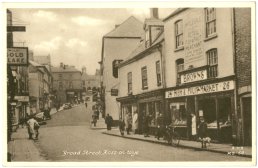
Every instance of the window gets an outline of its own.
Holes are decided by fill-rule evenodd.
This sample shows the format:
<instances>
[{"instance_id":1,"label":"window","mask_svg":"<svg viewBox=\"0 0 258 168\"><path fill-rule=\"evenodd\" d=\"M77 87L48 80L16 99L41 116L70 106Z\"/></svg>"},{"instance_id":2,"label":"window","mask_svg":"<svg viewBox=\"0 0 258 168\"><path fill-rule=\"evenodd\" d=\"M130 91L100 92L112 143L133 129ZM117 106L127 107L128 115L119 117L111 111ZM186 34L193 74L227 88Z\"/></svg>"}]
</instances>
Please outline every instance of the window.
<instances>
[{"instance_id":1,"label":"window","mask_svg":"<svg viewBox=\"0 0 258 168\"><path fill-rule=\"evenodd\" d=\"M150 45L150 37L149 30L146 30L145 35L145 46L147 49Z\"/></svg>"},{"instance_id":2,"label":"window","mask_svg":"<svg viewBox=\"0 0 258 168\"><path fill-rule=\"evenodd\" d=\"M183 22L184 21L180 20L176 22L175 25L175 36L176 40L175 38L176 44L176 49L181 48L179 47L183 47Z\"/></svg>"},{"instance_id":3,"label":"window","mask_svg":"<svg viewBox=\"0 0 258 168\"><path fill-rule=\"evenodd\" d=\"M59 90L63 90L63 84L60 80L59 85Z\"/></svg>"},{"instance_id":4,"label":"window","mask_svg":"<svg viewBox=\"0 0 258 168\"><path fill-rule=\"evenodd\" d=\"M128 94L131 94L132 92L132 72L130 72L127 74L128 88Z\"/></svg>"},{"instance_id":5,"label":"window","mask_svg":"<svg viewBox=\"0 0 258 168\"><path fill-rule=\"evenodd\" d=\"M119 63L123 61L124 60L114 60L112 63L113 72L113 76L114 78L118 78L118 67Z\"/></svg>"},{"instance_id":6,"label":"window","mask_svg":"<svg viewBox=\"0 0 258 168\"><path fill-rule=\"evenodd\" d=\"M62 74L58 74L59 78L62 78Z\"/></svg>"},{"instance_id":7,"label":"window","mask_svg":"<svg viewBox=\"0 0 258 168\"><path fill-rule=\"evenodd\" d=\"M184 59L178 59L177 61L176 59L176 64L177 78L177 84L180 84L181 82L180 74L179 73L184 70Z\"/></svg>"},{"instance_id":8,"label":"window","mask_svg":"<svg viewBox=\"0 0 258 168\"><path fill-rule=\"evenodd\" d=\"M142 89L145 90L143 89L148 89L147 76L147 67L145 66L146 67L142 67L141 71L142 77Z\"/></svg>"},{"instance_id":9,"label":"window","mask_svg":"<svg viewBox=\"0 0 258 168\"><path fill-rule=\"evenodd\" d=\"M212 49L208 51L207 52L207 63L209 67L208 68L208 76L209 78L213 78L218 76L217 67L218 69L218 62L217 49Z\"/></svg>"},{"instance_id":10,"label":"window","mask_svg":"<svg viewBox=\"0 0 258 168\"><path fill-rule=\"evenodd\" d=\"M157 82L157 86L160 86L161 84L161 72L160 67L161 69L160 65L160 61L156 61L156 70Z\"/></svg>"},{"instance_id":11,"label":"window","mask_svg":"<svg viewBox=\"0 0 258 168\"><path fill-rule=\"evenodd\" d=\"M69 83L69 88L73 88L73 84L71 80Z\"/></svg>"},{"instance_id":12,"label":"window","mask_svg":"<svg viewBox=\"0 0 258 168\"><path fill-rule=\"evenodd\" d=\"M205 9L205 13L206 29L206 37L208 37L216 33L216 13L215 8L207 8Z\"/></svg>"}]
</instances>

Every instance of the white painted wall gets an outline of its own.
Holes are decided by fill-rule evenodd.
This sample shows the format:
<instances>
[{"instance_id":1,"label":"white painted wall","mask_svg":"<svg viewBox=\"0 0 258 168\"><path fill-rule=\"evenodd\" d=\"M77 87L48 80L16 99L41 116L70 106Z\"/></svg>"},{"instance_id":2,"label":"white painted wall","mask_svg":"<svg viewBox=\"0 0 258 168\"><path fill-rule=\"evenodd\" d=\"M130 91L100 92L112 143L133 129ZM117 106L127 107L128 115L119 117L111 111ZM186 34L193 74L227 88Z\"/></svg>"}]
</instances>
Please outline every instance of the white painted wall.
<instances>
[{"instance_id":1,"label":"white painted wall","mask_svg":"<svg viewBox=\"0 0 258 168\"><path fill-rule=\"evenodd\" d=\"M162 65L160 52L157 49L156 51L141 59L122 67L119 70L120 82L119 89L120 87L119 97L129 96L128 95L128 85L127 76L128 72L132 72L132 87L133 95L134 95L155 90L162 88L162 84L159 86L157 86L156 67L156 61L160 61L161 67ZM142 87L142 83L141 68L143 67L146 66L147 68L148 89L143 90ZM161 70L161 74L162 72L162 68L160 68Z\"/></svg>"},{"instance_id":2,"label":"white painted wall","mask_svg":"<svg viewBox=\"0 0 258 168\"><path fill-rule=\"evenodd\" d=\"M117 96L111 96L111 92L110 92L112 88L117 89L118 89L119 85L119 81L118 78L114 78L113 75L112 62L117 59L121 59L123 60L127 57L128 57L131 52L136 49L137 46L139 45L140 39L128 38L105 38L104 41L104 49L103 68L104 66L103 73L103 85L105 88L105 98L106 114L110 114L113 118L114 120L118 120L119 118L119 112L120 110L118 102L116 100Z\"/></svg>"},{"instance_id":3,"label":"white painted wall","mask_svg":"<svg viewBox=\"0 0 258 168\"><path fill-rule=\"evenodd\" d=\"M228 8L216 8L216 27L217 37L207 41L205 41L205 33L204 8L197 8L195 9L188 9L171 18L165 22L165 30L166 60L166 71L165 69L167 87L171 87L176 86L176 65L175 61L180 58L184 58L186 61L186 50L175 51L175 30L174 25L176 21L182 19L184 27L184 44L186 44L186 40L188 40L189 35L189 31L194 29L196 30L200 30L201 41L201 45L200 49L202 54L199 59L192 61L194 62L185 63L185 68L190 65L194 65L194 68L207 65L206 51L213 48L217 48L218 56L218 78L229 76L234 74L233 65L233 58L232 35L232 28L231 13L232 9ZM193 23L193 25L188 27L188 29L185 29L185 23L192 24L189 22L193 22L193 20L197 20L197 24Z\"/></svg>"}]
</instances>

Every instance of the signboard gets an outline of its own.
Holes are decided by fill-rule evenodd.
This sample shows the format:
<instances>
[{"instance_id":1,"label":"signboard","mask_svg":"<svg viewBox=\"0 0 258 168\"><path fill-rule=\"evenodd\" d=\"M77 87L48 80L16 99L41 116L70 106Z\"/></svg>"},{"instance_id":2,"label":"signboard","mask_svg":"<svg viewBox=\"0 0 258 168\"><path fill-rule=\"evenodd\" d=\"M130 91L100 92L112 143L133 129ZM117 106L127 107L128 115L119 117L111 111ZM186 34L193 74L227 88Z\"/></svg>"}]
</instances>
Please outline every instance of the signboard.
<instances>
[{"instance_id":1,"label":"signboard","mask_svg":"<svg viewBox=\"0 0 258 168\"><path fill-rule=\"evenodd\" d=\"M15 100L22 102L29 102L29 96L15 96L14 99Z\"/></svg>"},{"instance_id":2,"label":"signboard","mask_svg":"<svg viewBox=\"0 0 258 168\"><path fill-rule=\"evenodd\" d=\"M194 9L196 10L191 10L189 14L190 17L186 17L184 20L184 46L185 58L184 63L187 64L191 62L194 62L199 60L204 59L203 38L203 31L204 33L203 27L204 19L203 15L203 11L198 9Z\"/></svg>"},{"instance_id":3,"label":"signboard","mask_svg":"<svg viewBox=\"0 0 258 168\"><path fill-rule=\"evenodd\" d=\"M25 32L26 31L26 27L24 26L7 26L7 32Z\"/></svg>"},{"instance_id":4,"label":"signboard","mask_svg":"<svg viewBox=\"0 0 258 168\"><path fill-rule=\"evenodd\" d=\"M73 92L67 92L67 94L69 94L73 95L75 93Z\"/></svg>"},{"instance_id":5,"label":"signboard","mask_svg":"<svg viewBox=\"0 0 258 168\"><path fill-rule=\"evenodd\" d=\"M227 81L215 83L204 85L197 86L185 88L172 90L168 91L166 91L165 96L165 98L171 98L187 96L197 95L209 93L213 93L226 91L233 90L234 88L234 81L232 80L228 81Z\"/></svg>"},{"instance_id":6,"label":"signboard","mask_svg":"<svg viewBox=\"0 0 258 168\"><path fill-rule=\"evenodd\" d=\"M111 96L118 96L118 89L111 89Z\"/></svg>"},{"instance_id":7,"label":"signboard","mask_svg":"<svg viewBox=\"0 0 258 168\"><path fill-rule=\"evenodd\" d=\"M7 51L7 63L8 65L12 65L27 66L28 64L28 47L11 47L13 48L8 48Z\"/></svg>"},{"instance_id":8,"label":"signboard","mask_svg":"<svg viewBox=\"0 0 258 168\"><path fill-rule=\"evenodd\" d=\"M181 82L182 84L187 83L193 82L200 81L207 79L207 70L200 70L202 71L198 71L184 74L181 75Z\"/></svg>"}]
</instances>

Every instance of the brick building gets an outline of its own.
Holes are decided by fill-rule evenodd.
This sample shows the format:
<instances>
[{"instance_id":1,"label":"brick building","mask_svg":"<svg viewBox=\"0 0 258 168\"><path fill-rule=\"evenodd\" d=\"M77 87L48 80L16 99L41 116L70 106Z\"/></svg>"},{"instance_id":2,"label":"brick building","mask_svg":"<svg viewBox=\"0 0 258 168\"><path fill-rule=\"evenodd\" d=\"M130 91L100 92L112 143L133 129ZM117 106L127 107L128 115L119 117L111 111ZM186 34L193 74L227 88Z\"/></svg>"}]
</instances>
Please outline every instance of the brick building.
<instances>
[{"instance_id":1,"label":"brick building","mask_svg":"<svg viewBox=\"0 0 258 168\"><path fill-rule=\"evenodd\" d=\"M237 112L238 122L239 126L238 131L239 140L238 144L251 145L252 141L252 84L252 78L251 55L251 8L233 8L234 16L234 36L235 58L236 84L237 104L237 108L238 114Z\"/></svg>"}]
</instances>

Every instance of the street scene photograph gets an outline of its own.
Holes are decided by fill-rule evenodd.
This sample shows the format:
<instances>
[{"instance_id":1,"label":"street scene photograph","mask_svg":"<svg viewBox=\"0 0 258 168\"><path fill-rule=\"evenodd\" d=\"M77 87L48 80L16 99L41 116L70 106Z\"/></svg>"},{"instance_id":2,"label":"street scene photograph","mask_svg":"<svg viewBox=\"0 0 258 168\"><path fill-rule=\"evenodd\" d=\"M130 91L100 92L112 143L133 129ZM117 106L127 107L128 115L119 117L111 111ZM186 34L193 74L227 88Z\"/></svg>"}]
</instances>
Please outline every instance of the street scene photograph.
<instances>
[{"instance_id":1,"label":"street scene photograph","mask_svg":"<svg viewBox=\"0 0 258 168\"><path fill-rule=\"evenodd\" d=\"M255 59L254 42L255 3L250 2L237 6L226 6L222 4L193 7L189 4L179 8L172 5L160 6L110 7L100 8L101 4L91 7L84 5L75 7L67 5L62 8L57 5L45 4L34 6L5 5L2 9L5 14L4 28L6 35L5 41L6 59L6 90L4 126L6 153L5 162L7 166L23 163L36 163L36 166L58 163L78 162L82 164L119 162L132 163L146 163L153 162L170 164L179 163L183 165L187 162L196 164L204 162L220 165L247 165L251 166L256 164L256 140L255 85Z\"/></svg>"}]
</instances>

